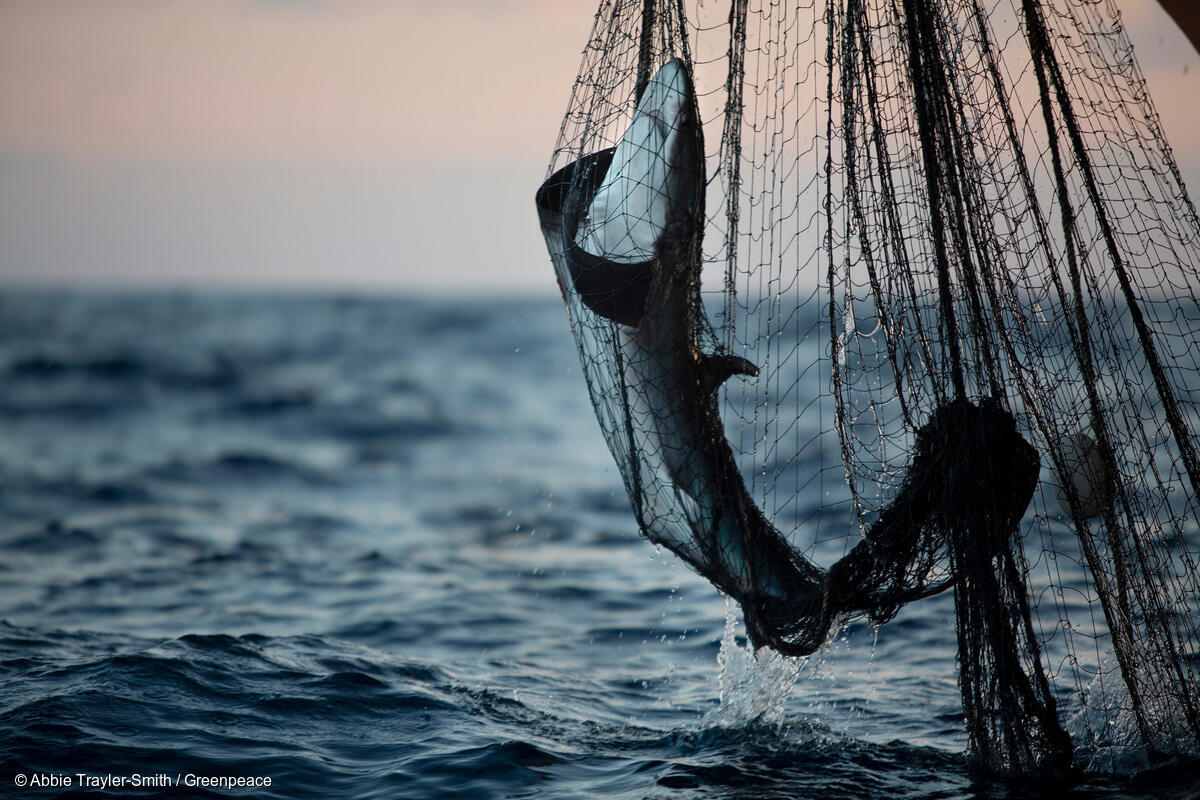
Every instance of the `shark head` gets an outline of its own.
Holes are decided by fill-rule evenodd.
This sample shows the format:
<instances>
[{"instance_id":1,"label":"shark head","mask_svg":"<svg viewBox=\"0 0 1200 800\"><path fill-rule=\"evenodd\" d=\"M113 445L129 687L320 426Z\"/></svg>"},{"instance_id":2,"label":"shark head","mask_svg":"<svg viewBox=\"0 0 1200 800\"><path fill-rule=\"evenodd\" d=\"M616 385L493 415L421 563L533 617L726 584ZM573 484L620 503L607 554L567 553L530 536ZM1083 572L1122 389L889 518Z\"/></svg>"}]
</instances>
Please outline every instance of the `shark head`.
<instances>
[{"instance_id":1,"label":"shark head","mask_svg":"<svg viewBox=\"0 0 1200 800\"><path fill-rule=\"evenodd\" d=\"M695 151L694 95L691 80L684 62L674 58L662 66L649 81L637 105L633 119L615 149L606 176L593 197L576 234L576 243L587 254L618 264L639 264L659 256L661 240L690 219L697 178L701 170Z\"/></svg>"}]
</instances>

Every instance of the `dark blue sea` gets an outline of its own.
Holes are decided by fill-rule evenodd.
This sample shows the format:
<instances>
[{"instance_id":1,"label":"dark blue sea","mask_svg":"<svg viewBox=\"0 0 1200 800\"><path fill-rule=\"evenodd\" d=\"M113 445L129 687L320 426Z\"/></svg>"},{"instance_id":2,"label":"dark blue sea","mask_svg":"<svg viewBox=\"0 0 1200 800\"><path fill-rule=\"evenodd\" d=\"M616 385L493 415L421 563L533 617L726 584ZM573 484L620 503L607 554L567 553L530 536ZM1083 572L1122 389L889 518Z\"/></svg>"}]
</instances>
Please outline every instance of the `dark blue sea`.
<instances>
[{"instance_id":1,"label":"dark blue sea","mask_svg":"<svg viewBox=\"0 0 1200 800\"><path fill-rule=\"evenodd\" d=\"M974 769L967 758L956 677L952 600L944 596L915 604L886 626L850 625L824 653L801 662L751 656L736 613L710 585L641 539L589 404L563 307L557 299L26 292L0 294L0 797L530 798L1186 798L1200 795L1194 765L1120 771L1051 786L998 780Z\"/></svg>"}]
</instances>

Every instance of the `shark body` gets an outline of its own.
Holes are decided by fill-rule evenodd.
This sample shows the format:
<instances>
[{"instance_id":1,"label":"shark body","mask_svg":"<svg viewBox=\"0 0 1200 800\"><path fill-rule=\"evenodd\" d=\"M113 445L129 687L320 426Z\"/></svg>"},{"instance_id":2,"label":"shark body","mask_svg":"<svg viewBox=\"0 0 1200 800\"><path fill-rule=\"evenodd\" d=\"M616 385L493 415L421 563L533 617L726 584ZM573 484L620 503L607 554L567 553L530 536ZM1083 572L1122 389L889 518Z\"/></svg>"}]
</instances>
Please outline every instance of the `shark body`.
<instances>
[{"instance_id":1,"label":"shark body","mask_svg":"<svg viewBox=\"0 0 1200 800\"><path fill-rule=\"evenodd\" d=\"M732 375L757 376L757 368L743 357L703 353L699 344L701 233L705 187L701 137L691 79L684 64L677 59L667 62L649 81L627 130L616 147L582 158L551 176L537 195L542 226L566 296L573 291L590 312L613 323L611 344L620 382L599 391L622 392L620 407L626 419L610 419L608 427L625 427L627 436L608 437L646 537L669 548L725 592L742 602L751 638L769 644L772 637L758 620L794 616L796 607L819 605L823 572L796 554L750 499L724 431L717 404L717 388Z\"/></svg>"}]
</instances>

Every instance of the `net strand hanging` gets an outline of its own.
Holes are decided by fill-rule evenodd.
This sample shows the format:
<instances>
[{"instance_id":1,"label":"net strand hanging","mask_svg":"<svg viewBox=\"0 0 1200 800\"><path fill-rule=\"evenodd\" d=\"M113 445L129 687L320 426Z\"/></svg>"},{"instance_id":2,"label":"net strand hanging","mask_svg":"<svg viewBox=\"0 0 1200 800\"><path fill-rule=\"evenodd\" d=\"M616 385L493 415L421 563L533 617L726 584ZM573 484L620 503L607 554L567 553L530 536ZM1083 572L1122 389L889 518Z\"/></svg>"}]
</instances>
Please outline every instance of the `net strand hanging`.
<instances>
[{"instance_id":1,"label":"net strand hanging","mask_svg":"<svg viewBox=\"0 0 1200 800\"><path fill-rule=\"evenodd\" d=\"M600 6L537 207L601 429L617 462L643 536L668 548L740 604L753 643L796 656L815 651L839 624L861 617L881 625L908 603L953 588L959 679L971 752L991 769L1024 774L1103 765L1132 746L1146 756L1200 756L1200 612L1198 462L1193 431L1200 380L1200 227L1115 10L1107 0L810 0L743 0L685 8L683 0L604 0Z\"/></svg>"}]
</instances>

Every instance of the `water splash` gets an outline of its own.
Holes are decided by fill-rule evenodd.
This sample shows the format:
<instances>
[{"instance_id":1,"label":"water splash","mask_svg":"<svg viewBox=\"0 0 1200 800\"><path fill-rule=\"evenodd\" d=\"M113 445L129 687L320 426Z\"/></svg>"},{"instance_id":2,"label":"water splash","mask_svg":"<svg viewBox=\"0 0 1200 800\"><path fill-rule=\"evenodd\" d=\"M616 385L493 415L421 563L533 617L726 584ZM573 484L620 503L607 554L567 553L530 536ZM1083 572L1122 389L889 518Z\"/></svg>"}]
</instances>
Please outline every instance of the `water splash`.
<instances>
[{"instance_id":1,"label":"water splash","mask_svg":"<svg viewBox=\"0 0 1200 800\"><path fill-rule=\"evenodd\" d=\"M738 633L741 627L739 607L731 598L725 598L725 626L718 655L720 695L720 704L705 715L703 722L706 726L729 727L742 727L753 724L781 725L783 720L785 704L807 659L796 659L783 656L772 650L764 649L757 651Z\"/></svg>"},{"instance_id":2,"label":"water splash","mask_svg":"<svg viewBox=\"0 0 1200 800\"><path fill-rule=\"evenodd\" d=\"M1067 721L1067 730L1076 742L1081 763L1087 771L1105 774L1128 774L1149 766L1152 760L1135 716L1127 687L1121 679L1112 649L1107 649L1103 656L1095 676L1079 695L1073 698L1078 705ZM1184 738L1187 733L1187 723L1180 708L1168 697L1153 696L1142 699L1154 734L1169 742Z\"/></svg>"}]
</instances>

